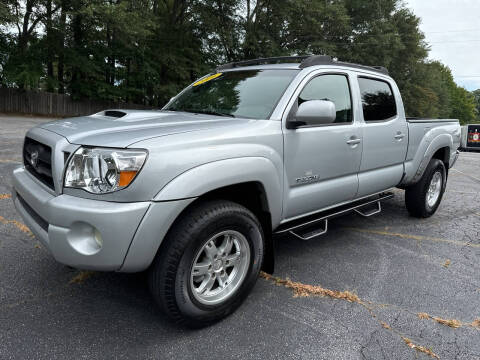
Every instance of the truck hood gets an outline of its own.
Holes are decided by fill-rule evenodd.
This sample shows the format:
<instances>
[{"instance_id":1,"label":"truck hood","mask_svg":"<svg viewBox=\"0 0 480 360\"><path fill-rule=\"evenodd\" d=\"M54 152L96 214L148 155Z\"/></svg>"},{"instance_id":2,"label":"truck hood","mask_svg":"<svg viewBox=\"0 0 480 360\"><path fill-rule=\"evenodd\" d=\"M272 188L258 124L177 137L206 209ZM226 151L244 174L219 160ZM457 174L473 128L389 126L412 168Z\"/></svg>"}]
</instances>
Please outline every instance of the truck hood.
<instances>
[{"instance_id":1,"label":"truck hood","mask_svg":"<svg viewBox=\"0 0 480 360\"><path fill-rule=\"evenodd\" d=\"M254 120L243 119L182 112L160 111L110 110L89 116L59 120L42 124L39 127L53 132L65 137L71 143L80 145L114 147L128 147L140 141L153 138L188 132L204 130L221 127L233 126L247 123ZM106 116L112 114L116 116Z\"/></svg>"}]
</instances>

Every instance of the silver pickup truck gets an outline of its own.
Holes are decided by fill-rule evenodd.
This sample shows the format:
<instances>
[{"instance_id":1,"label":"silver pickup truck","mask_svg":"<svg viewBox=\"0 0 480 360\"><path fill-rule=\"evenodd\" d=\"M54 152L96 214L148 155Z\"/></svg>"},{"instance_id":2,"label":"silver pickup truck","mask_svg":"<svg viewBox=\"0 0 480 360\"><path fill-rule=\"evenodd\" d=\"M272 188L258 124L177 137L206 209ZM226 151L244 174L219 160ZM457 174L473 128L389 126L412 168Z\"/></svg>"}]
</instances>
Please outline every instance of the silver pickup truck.
<instances>
[{"instance_id":1,"label":"silver pickup truck","mask_svg":"<svg viewBox=\"0 0 480 360\"><path fill-rule=\"evenodd\" d=\"M461 132L458 120L407 119L398 87L385 69L338 62L327 56L261 59L224 65L192 84L175 97L160 111L107 110L94 115L45 123L27 131L23 149L24 165L13 172L13 199L19 213L36 236L59 262L81 269L128 272L149 271L149 285L154 298L171 319L193 326L208 324L230 314L250 292L261 270L272 272L275 234L286 233L304 240L314 239L326 232L329 218L354 211L367 217L381 211L380 202L392 196L388 190L397 187L406 190L406 207L412 216L425 218L434 214L442 198L449 170L457 159Z\"/></svg>"}]
</instances>

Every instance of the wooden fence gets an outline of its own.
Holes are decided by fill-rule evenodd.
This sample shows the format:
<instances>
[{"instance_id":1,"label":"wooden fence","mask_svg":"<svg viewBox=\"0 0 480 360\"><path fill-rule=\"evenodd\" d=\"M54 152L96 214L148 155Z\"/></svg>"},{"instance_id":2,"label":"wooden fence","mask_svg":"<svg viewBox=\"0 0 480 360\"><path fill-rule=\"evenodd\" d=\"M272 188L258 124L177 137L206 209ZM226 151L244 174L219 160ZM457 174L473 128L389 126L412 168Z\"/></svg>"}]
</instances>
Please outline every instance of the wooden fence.
<instances>
[{"instance_id":1,"label":"wooden fence","mask_svg":"<svg viewBox=\"0 0 480 360\"><path fill-rule=\"evenodd\" d=\"M106 109L151 109L151 107L127 103L87 100L75 101L68 95L52 93L31 91L24 91L16 89L6 88L0 88L0 113L17 113L58 117L66 117L88 115L93 114Z\"/></svg>"}]
</instances>

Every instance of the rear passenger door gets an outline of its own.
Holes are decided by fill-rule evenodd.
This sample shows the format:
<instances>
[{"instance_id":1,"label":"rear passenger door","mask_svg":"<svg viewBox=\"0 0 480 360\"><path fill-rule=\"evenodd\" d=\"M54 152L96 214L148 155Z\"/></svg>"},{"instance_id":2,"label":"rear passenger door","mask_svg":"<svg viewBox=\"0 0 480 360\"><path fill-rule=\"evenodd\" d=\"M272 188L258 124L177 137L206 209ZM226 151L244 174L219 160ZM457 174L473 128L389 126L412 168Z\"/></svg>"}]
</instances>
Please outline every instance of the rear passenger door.
<instances>
[{"instance_id":1,"label":"rear passenger door","mask_svg":"<svg viewBox=\"0 0 480 360\"><path fill-rule=\"evenodd\" d=\"M402 101L398 89L393 81L381 78L358 76L358 84L361 97L363 118L364 122L363 129L363 151L359 175L359 189L357 197L361 197L380 192L397 185L401 180L404 170L404 165L408 144L408 131Z\"/></svg>"}]
</instances>

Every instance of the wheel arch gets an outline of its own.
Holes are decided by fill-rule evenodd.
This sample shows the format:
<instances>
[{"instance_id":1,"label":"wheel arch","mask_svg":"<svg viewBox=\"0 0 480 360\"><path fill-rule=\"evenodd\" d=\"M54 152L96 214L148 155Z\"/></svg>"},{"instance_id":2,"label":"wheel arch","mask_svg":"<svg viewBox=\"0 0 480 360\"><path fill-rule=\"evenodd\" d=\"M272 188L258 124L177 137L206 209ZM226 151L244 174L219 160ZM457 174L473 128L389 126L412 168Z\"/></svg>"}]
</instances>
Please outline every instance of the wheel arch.
<instances>
[{"instance_id":1,"label":"wheel arch","mask_svg":"<svg viewBox=\"0 0 480 360\"><path fill-rule=\"evenodd\" d=\"M446 168L448 171L450 159L450 153L451 151L449 146L445 146L440 148L433 154L432 158L435 158L440 160L444 162Z\"/></svg>"},{"instance_id":2,"label":"wheel arch","mask_svg":"<svg viewBox=\"0 0 480 360\"><path fill-rule=\"evenodd\" d=\"M426 138L423 139L421 144L418 149L413 161L410 161L405 164L407 176L404 179L400 187L405 187L417 183L422 177L431 159L435 158L443 161L448 172L448 170L451 157L451 150L453 147L453 137L449 134L440 134L430 141Z\"/></svg>"},{"instance_id":3,"label":"wheel arch","mask_svg":"<svg viewBox=\"0 0 480 360\"><path fill-rule=\"evenodd\" d=\"M244 196L252 197L244 189L248 189L260 196L260 203L271 215L271 226L274 227L279 224L282 216L283 198L281 170L276 167L272 161L263 157L242 157L222 160L203 164L182 173L163 187L155 196L154 201L170 201L188 198L200 198L222 193L233 193L237 190L244 191Z\"/></svg>"},{"instance_id":4,"label":"wheel arch","mask_svg":"<svg viewBox=\"0 0 480 360\"><path fill-rule=\"evenodd\" d=\"M258 181L250 181L246 182L233 184L212 190L198 197L183 210L177 217L176 222L187 212L192 208L203 202L214 200L228 200L240 204L252 212L257 218L261 224L265 240L265 252L262 270L272 274L274 270L274 247L272 225L272 213L268 202L267 195L264 185ZM173 227L175 222L169 227ZM158 251L161 251L161 245Z\"/></svg>"}]
</instances>

